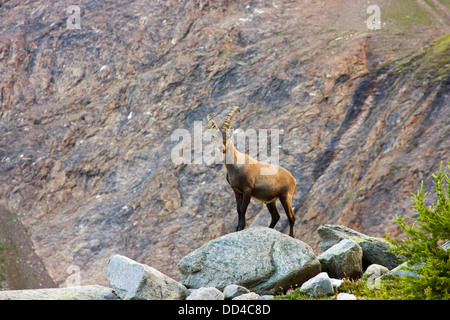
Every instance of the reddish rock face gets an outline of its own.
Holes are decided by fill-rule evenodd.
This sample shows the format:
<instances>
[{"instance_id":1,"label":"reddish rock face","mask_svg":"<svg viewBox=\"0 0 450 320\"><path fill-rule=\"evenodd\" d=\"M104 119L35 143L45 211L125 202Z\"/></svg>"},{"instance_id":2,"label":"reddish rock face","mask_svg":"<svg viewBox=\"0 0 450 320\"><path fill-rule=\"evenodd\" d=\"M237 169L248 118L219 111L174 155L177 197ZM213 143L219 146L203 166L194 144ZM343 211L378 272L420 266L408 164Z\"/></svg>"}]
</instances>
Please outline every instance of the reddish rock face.
<instances>
[{"instance_id":1,"label":"reddish rock face","mask_svg":"<svg viewBox=\"0 0 450 320\"><path fill-rule=\"evenodd\" d=\"M234 128L283 130L280 141L280 164L291 172L297 181L297 193L292 202L296 216L296 237L316 248L318 240L316 230L322 223L341 224L373 236L383 236L385 228L394 235L399 233L391 219L397 214L411 214L410 192L415 192L422 178L430 188L431 176L442 160L450 160L448 74L443 58L448 50L448 41L443 40L429 49L421 49L425 44L445 33L447 27L424 10L428 23L417 22L412 30L394 15L405 16L385 0L379 4L387 14L381 31L369 30L365 22L368 16L364 4L352 4L346 1L156 1L80 2L80 28L69 29L66 3L50 1L27 2L2 1L0 12L0 202L26 226L34 248L53 281L61 285L69 275L68 267L75 265L81 269L81 284L105 284L103 269L109 257L117 253L144 262L176 279L180 278L176 265L181 258L207 241L233 231L237 223L233 193L226 181L223 165L189 164L176 165L170 157L176 142L170 138L175 129L187 129L193 137L194 121L203 121L209 113L220 124L231 107L239 106L242 110L234 119ZM248 210L248 225L268 225L271 217L264 205L252 203ZM283 213L276 229L286 233L288 224Z\"/></svg>"}]
</instances>

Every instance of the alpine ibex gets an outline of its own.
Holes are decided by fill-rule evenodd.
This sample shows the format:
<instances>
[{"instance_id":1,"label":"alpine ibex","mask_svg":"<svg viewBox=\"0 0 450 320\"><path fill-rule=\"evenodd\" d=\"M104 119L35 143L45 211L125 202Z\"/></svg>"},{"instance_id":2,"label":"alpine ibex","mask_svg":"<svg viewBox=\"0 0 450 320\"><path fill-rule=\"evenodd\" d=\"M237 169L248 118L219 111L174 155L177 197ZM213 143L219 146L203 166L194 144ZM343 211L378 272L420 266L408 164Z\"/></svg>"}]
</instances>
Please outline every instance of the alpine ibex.
<instances>
[{"instance_id":1,"label":"alpine ibex","mask_svg":"<svg viewBox=\"0 0 450 320\"><path fill-rule=\"evenodd\" d=\"M222 150L227 171L227 180L233 190L235 195L239 220L236 232L245 229L245 214L251 198L258 201L265 203L271 215L271 219L270 228L274 228L280 217L275 201L279 198L287 216L290 226L290 236L294 238L294 227L295 219L292 208L291 201L295 191L296 181L290 172L283 168L275 165L260 162L251 157L236 150L233 144L230 129L231 122L236 112L241 110L237 107L234 107L227 117L221 130L209 115L207 117L209 124L212 129L221 133L223 146Z\"/></svg>"}]
</instances>

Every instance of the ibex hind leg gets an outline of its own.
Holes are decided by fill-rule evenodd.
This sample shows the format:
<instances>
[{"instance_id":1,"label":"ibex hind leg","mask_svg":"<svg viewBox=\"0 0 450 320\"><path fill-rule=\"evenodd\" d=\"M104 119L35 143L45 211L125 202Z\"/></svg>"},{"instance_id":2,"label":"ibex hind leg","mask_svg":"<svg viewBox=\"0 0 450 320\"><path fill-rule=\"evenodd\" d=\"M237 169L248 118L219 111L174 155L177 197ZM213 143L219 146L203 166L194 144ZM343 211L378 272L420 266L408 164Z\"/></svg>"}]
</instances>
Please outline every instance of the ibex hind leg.
<instances>
[{"instance_id":1,"label":"ibex hind leg","mask_svg":"<svg viewBox=\"0 0 450 320\"><path fill-rule=\"evenodd\" d=\"M290 230L289 235L294 238L294 231L295 217L293 213L291 202L292 197L280 197L280 201L285 211L289 222L290 228Z\"/></svg>"},{"instance_id":2,"label":"ibex hind leg","mask_svg":"<svg viewBox=\"0 0 450 320\"><path fill-rule=\"evenodd\" d=\"M276 206L276 201L275 201L271 203L267 203L266 205L271 215L272 220L271 221L269 228L274 228L278 221L280 217L279 213Z\"/></svg>"}]
</instances>

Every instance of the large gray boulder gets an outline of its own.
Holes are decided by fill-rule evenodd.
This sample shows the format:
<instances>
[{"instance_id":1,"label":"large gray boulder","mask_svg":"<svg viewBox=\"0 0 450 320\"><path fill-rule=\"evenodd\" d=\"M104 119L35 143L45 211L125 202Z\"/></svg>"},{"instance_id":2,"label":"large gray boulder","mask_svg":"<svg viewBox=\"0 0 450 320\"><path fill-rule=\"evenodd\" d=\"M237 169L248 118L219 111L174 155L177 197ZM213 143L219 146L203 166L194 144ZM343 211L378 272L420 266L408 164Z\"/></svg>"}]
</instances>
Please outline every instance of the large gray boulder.
<instances>
[{"instance_id":1,"label":"large gray boulder","mask_svg":"<svg viewBox=\"0 0 450 320\"><path fill-rule=\"evenodd\" d=\"M243 286L251 291L261 294L268 294L274 292L282 292L292 287L298 286L320 272L321 267L311 248L304 242L292 238L275 230L263 227L257 227L229 234L213 240L204 245L183 258L178 265L180 271L182 275L182 283L189 288L196 288L212 286L222 290L229 284L235 284Z\"/></svg>"},{"instance_id":2,"label":"large gray boulder","mask_svg":"<svg viewBox=\"0 0 450 320\"><path fill-rule=\"evenodd\" d=\"M118 296L113 292L112 288L110 288L98 285L88 285L86 286L79 286L60 288L38 289L20 290L0 291L0 300L119 300Z\"/></svg>"},{"instance_id":3,"label":"large gray boulder","mask_svg":"<svg viewBox=\"0 0 450 320\"><path fill-rule=\"evenodd\" d=\"M392 269L399 265L401 262L395 254L390 252L385 252L392 247L386 240L380 238L372 237L366 235L341 225L324 225L319 227L317 231L321 239L319 246L320 250L325 251L342 240L345 239L349 239L355 241L361 248L363 252L363 267L366 268L372 264L378 264L387 267L388 269Z\"/></svg>"},{"instance_id":4,"label":"large gray boulder","mask_svg":"<svg viewBox=\"0 0 450 320\"><path fill-rule=\"evenodd\" d=\"M339 243L334 245L319 256L318 258L322 266L322 271L327 272L330 277L335 278L348 278L356 279L362 277L362 258L363 254L361 248L355 241L347 239L342 239Z\"/></svg>"},{"instance_id":5,"label":"large gray boulder","mask_svg":"<svg viewBox=\"0 0 450 320\"><path fill-rule=\"evenodd\" d=\"M109 260L104 270L105 277L113 288L119 297L124 300L180 300L185 298L186 288L181 284L164 274L155 269L143 264L138 263L124 256L118 255L114 255Z\"/></svg>"}]
</instances>

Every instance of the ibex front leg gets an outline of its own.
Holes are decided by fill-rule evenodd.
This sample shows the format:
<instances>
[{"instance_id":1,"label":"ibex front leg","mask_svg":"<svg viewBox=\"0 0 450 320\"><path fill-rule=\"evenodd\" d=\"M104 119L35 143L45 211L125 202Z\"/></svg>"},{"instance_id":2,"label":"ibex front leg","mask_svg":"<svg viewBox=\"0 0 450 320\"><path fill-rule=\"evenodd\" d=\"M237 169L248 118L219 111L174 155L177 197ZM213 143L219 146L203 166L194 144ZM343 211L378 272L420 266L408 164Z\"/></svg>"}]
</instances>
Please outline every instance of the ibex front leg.
<instances>
[{"instance_id":1,"label":"ibex front leg","mask_svg":"<svg viewBox=\"0 0 450 320\"><path fill-rule=\"evenodd\" d=\"M236 198L237 204L237 208L239 219L238 225L236 231L244 230L246 222L245 219L245 214L251 198L251 190L248 190L243 193L244 194L240 193L239 196L238 196L238 192L235 191ZM239 204L238 197L241 198L240 205Z\"/></svg>"},{"instance_id":2,"label":"ibex front leg","mask_svg":"<svg viewBox=\"0 0 450 320\"><path fill-rule=\"evenodd\" d=\"M236 209L238 213L238 225L236 229L236 231L242 230L238 228L240 228L240 227L242 219L244 220L244 226L245 224L245 217L246 216L242 217L241 210L241 206L243 197L242 193L241 193L233 188L234 194L235 194L236 204Z\"/></svg>"}]
</instances>

